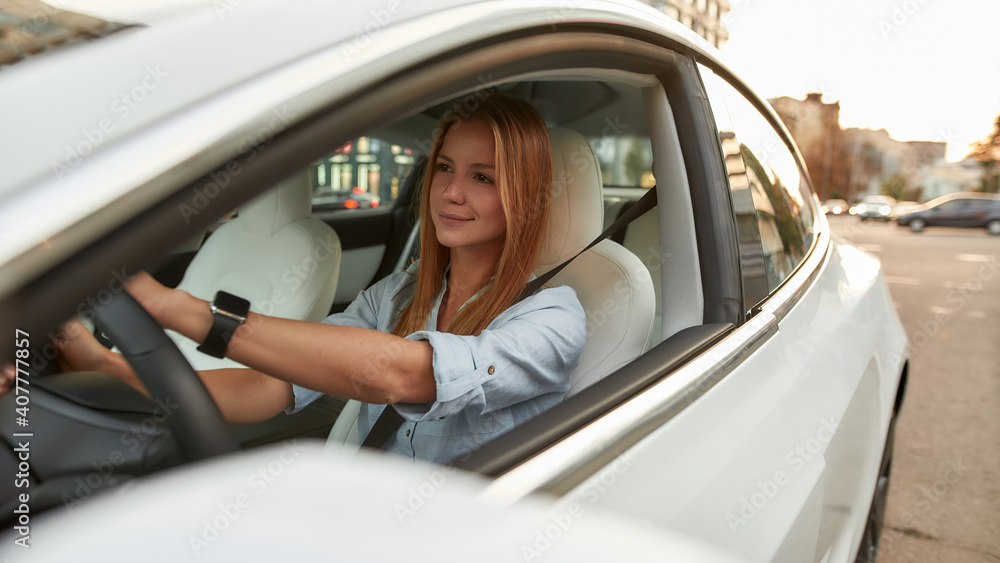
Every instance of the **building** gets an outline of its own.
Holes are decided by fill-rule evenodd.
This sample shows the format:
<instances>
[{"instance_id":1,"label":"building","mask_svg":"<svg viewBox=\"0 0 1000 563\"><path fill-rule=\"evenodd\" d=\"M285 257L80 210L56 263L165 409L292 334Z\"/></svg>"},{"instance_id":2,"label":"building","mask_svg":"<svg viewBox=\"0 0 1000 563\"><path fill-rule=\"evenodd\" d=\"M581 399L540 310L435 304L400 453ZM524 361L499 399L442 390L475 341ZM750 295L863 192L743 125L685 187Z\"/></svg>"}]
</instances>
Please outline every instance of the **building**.
<instances>
[{"instance_id":1,"label":"building","mask_svg":"<svg viewBox=\"0 0 1000 563\"><path fill-rule=\"evenodd\" d=\"M699 35L718 48L728 39L729 35L724 25L724 17L730 10L730 0L642 0L648 4L672 17Z\"/></svg>"},{"instance_id":2,"label":"building","mask_svg":"<svg viewBox=\"0 0 1000 563\"><path fill-rule=\"evenodd\" d=\"M935 172L945 170L947 166L945 162L946 142L916 141L902 142L891 138L885 129L876 130L855 128L843 130L843 162L848 172L845 179L845 190L852 195L848 199L855 200L867 194L882 194L884 185L894 178L906 180L902 195L904 199L923 200L929 199L926 185ZM934 190L944 189L944 185L957 185L950 180L944 183L934 183ZM949 171L947 178L953 177Z\"/></svg>"},{"instance_id":3,"label":"building","mask_svg":"<svg viewBox=\"0 0 1000 563\"><path fill-rule=\"evenodd\" d=\"M843 188L843 170L838 164L842 159L843 144L839 118L840 107L839 102L823 103L821 93L809 93L805 100L784 97L768 100L792 136L802 155L818 196L822 200L833 198L850 198Z\"/></svg>"},{"instance_id":4,"label":"building","mask_svg":"<svg viewBox=\"0 0 1000 563\"><path fill-rule=\"evenodd\" d=\"M13 64L27 57L104 36L131 27L131 25L109 22L98 18L61 9L51 4L37 0L5 0L0 8L0 66Z\"/></svg>"},{"instance_id":5,"label":"building","mask_svg":"<svg viewBox=\"0 0 1000 563\"><path fill-rule=\"evenodd\" d=\"M971 158L958 162L948 162L940 161L928 167L923 178L922 191L919 200L924 201L952 193L960 192L979 191L982 185L983 167L979 161Z\"/></svg>"}]
</instances>

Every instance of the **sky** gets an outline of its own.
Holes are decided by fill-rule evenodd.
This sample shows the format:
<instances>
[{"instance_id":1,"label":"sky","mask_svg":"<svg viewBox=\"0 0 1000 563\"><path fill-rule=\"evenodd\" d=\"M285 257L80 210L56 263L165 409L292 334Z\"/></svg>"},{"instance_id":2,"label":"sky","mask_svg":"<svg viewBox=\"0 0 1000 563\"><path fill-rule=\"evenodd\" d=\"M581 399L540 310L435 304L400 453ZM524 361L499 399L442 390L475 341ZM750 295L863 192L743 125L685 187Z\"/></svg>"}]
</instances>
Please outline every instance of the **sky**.
<instances>
[{"instance_id":1,"label":"sky","mask_svg":"<svg viewBox=\"0 0 1000 563\"><path fill-rule=\"evenodd\" d=\"M923 140L948 142L946 160L957 161L968 155L970 143L987 137L1000 110L1000 0L731 0L731 9L724 19L731 38L722 47L725 62L759 94L767 98L786 96L803 99L808 92L822 92L824 102L840 101L840 126L886 129L892 138L902 141Z\"/></svg>"}]
</instances>

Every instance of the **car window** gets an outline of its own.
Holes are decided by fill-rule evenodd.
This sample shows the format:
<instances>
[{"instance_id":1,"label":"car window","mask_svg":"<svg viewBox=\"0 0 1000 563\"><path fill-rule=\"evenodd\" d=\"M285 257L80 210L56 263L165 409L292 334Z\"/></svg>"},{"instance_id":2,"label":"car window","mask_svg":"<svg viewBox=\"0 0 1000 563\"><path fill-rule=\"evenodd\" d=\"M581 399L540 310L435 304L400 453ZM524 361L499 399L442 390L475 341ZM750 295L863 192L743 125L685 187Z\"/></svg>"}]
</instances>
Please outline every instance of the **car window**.
<instances>
[{"instance_id":1,"label":"car window","mask_svg":"<svg viewBox=\"0 0 1000 563\"><path fill-rule=\"evenodd\" d=\"M940 211L956 211L963 208L967 206L967 200L953 200L942 203L936 207Z\"/></svg>"},{"instance_id":2,"label":"car window","mask_svg":"<svg viewBox=\"0 0 1000 563\"><path fill-rule=\"evenodd\" d=\"M997 202L985 199L973 199L971 200L966 200L970 211L980 211L978 212L986 211L994 207Z\"/></svg>"},{"instance_id":3,"label":"car window","mask_svg":"<svg viewBox=\"0 0 1000 563\"><path fill-rule=\"evenodd\" d=\"M310 165L310 180L313 190L313 207L320 210L351 210L390 207L394 204L404 180L410 173L416 161L416 152L411 148L394 144L375 137L363 136L347 142L328 155Z\"/></svg>"},{"instance_id":4,"label":"car window","mask_svg":"<svg viewBox=\"0 0 1000 563\"><path fill-rule=\"evenodd\" d=\"M592 137L588 139L596 154L601 167L603 183L605 187L638 187L649 188L655 186L655 180L652 173L652 149L650 140L648 136L606 134L598 137Z\"/></svg>"},{"instance_id":5,"label":"car window","mask_svg":"<svg viewBox=\"0 0 1000 563\"><path fill-rule=\"evenodd\" d=\"M709 95L714 96L713 107L717 120L728 115L727 126L731 124L733 131L719 131L729 170L735 210L738 215L746 211L738 208L741 202L752 203L764 259L763 268L768 292L774 292L803 260L814 239L813 223L815 214L810 187L795 157L778 132L755 106L729 83L703 71L707 83L714 82ZM745 175L745 180L731 167L742 163ZM747 233L745 224L741 232L741 245L753 235Z\"/></svg>"}]
</instances>

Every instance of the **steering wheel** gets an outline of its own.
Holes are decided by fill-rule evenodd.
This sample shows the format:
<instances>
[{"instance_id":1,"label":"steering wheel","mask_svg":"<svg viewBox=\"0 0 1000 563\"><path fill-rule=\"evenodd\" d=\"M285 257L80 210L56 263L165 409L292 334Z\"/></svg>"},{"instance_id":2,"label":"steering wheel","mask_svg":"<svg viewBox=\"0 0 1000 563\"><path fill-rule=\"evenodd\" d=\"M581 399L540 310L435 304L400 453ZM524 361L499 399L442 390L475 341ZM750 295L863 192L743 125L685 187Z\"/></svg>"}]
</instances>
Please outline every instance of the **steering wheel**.
<instances>
[{"instance_id":1,"label":"steering wheel","mask_svg":"<svg viewBox=\"0 0 1000 563\"><path fill-rule=\"evenodd\" d=\"M115 343L154 399L169 400L180 406L166 420L185 460L194 461L233 452L238 449L223 416L197 373L159 324L129 293L122 291L115 294L108 305L96 308L95 320L101 324L103 330Z\"/></svg>"}]
</instances>

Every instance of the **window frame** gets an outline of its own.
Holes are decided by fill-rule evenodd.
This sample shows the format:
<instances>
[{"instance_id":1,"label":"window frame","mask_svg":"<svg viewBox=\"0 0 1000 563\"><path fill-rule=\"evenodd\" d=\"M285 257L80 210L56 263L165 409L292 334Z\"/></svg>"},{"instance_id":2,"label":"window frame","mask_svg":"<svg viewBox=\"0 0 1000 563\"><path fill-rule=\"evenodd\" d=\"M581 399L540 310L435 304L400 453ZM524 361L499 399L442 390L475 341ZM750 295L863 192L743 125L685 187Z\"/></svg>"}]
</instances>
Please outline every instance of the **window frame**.
<instances>
[{"instance_id":1,"label":"window frame","mask_svg":"<svg viewBox=\"0 0 1000 563\"><path fill-rule=\"evenodd\" d=\"M787 130L773 108L751 90L727 68L721 64L705 57L698 57L698 63L711 72L717 80L723 80L754 107L772 128L790 152L798 168L801 180L808 188L808 197L803 197L803 205L809 205L812 218L811 228L814 234L812 242L800 261L787 277L762 300L746 310L748 319L765 310L773 311L780 321L794 305L819 274L821 266L829 255L831 240L828 224L823 213L810 177L802 156ZM758 240L762 236L758 230ZM744 175L743 181L748 181ZM719 130L716 124L717 135ZM741 271L744 266L741 262Z\"/></svg>"}]
</instances>

